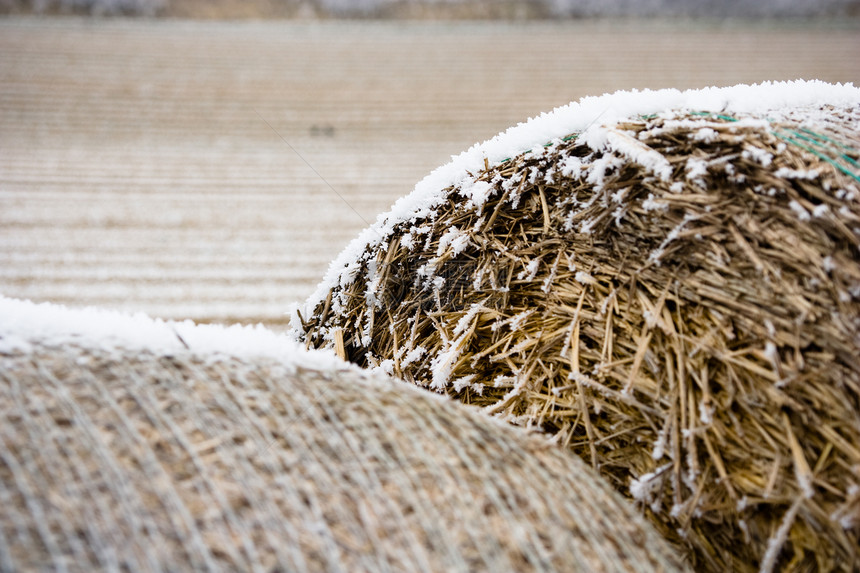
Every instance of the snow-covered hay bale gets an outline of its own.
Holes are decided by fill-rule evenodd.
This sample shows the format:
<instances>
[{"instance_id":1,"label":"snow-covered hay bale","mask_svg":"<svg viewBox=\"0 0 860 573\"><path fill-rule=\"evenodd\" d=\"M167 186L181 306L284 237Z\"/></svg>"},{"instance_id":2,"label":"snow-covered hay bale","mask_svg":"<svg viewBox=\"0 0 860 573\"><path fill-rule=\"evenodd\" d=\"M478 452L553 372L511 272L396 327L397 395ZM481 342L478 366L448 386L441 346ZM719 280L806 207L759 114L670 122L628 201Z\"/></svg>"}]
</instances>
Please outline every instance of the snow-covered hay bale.
<instances>
[{"instance_id":1,"label":"snow-covered hay bale","mask_svg":"<svg viewBox=\"0 0 860 573\"><path fill-rule=\"evenodd\" d=\"M577 458L456 404L348 365L329 354L306 353L289 340L264 330L230 329L159 322L94 311L72 311L0 298L0 551L0 570L259 571L681 571L681 560L656 531Z\"/></svg>"},{"instance_id":2,"label":"snow-covered hay bale","mask_svg":"<svg viewBox=\"0 0 860 573\"><path fill-rule=\"evenodd\" d=\"M451 395L519 425L540 428L588 462L621 491L635 498L667 537L688 549L698 571L857 570L860 566L860 312L860 90L847 86L799 82L685 92L622 93L589 99L535 119L470 150L430 176L348 248L304 310L301 333L312 347L340 345L349 359Z\"/></svg>"}]
</instances>

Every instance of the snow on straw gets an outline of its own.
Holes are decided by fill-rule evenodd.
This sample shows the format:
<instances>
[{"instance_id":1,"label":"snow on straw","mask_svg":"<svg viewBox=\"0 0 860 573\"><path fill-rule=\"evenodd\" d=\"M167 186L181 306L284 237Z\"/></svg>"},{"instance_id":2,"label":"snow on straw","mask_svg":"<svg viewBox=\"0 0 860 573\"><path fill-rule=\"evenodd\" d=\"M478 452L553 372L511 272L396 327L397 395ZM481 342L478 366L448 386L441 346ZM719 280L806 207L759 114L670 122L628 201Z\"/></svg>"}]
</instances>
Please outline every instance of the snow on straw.
<instances>
[{"instance_id":1,"label":"snow on straw","mask_svg":"<svg viewBox=\"0 0 860 573\"><path fill-rule=\"evenodd\" d=\"M596 137L601 126L610 126L625 119L672 110L721 113L726 114L750 113L778 115L781 110L806 107L813 108L826 104L841 106L860 104L860 89L850 84L831 84L816 80L797 80L718 88L714 87L684 91L674 89L621 91L597 97L586 97L521 123L487 141L475 145L432 172L416 185L413 192L397 201L389 212L381 214L375 223L361 232L331 264L323 280L302 308L305 316L324 299L333 286L350 282L353 277L353 265L368 248L384 242L396 226L404 221L425 219L445 200L447 187L456 186L472 194L474 202L481 203L485 189L472 187L474 178L469 174L480 172L487 161L491 166L522 152L541 147L545 143L597 126L591 133ZM665 166L641 148L636 148L635 155L647 163L661 177L665 172ZM570 170L575 166L561 166Z\"/></svg>"}]
</instances>

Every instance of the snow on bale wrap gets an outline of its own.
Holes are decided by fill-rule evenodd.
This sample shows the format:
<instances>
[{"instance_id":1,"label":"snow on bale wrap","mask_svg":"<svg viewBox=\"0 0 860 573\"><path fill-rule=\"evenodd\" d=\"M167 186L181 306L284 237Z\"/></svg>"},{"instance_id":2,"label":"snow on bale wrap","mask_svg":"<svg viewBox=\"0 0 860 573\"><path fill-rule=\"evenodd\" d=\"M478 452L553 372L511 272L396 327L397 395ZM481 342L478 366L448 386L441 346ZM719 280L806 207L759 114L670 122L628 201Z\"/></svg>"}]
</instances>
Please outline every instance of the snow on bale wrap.
<instances>
[{"instance_id":1,"label":"snow on bale wrap","mask_svg":"<svg viewBox=\"0 0 860 573\"><path fill-rule=\"evenodd\" d=\"M297 319L299 334L314 348L340 341L347 358L457 398L513 423L539 429L597 469L614 487L632 497L666 537L686 549L697 571L847 571L860 569L860 127L860 90L848 85L793 82L708 90L625 93L587 99L532 120L470 150L432 174L346 250Z\"/></svg>"},{"instance_id":2,"label":"snow on bale wrap","mask_svg":"<svg viewBox=\"0 0 860 573\"><path fill-rule=\"evenodd\" d=\"M0 570L5 571L553 571L671 572L683 570L681 559L649 523L576 457L458 405L344 363L329 353L307 353L286 337L261 329L224 328L165 322L98 311L76 311L0 298L0 500Z\"/></svg>"}]
</instances>

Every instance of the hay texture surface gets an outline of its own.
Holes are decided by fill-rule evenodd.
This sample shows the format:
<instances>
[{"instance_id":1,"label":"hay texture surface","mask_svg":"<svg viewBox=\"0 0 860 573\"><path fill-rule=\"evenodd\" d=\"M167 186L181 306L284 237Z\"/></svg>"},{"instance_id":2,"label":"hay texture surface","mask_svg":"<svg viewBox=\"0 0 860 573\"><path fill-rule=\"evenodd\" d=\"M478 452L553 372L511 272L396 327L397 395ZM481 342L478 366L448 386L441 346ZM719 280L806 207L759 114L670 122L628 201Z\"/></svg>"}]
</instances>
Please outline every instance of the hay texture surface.
<instances>
[{"instance_id":1,"label":"hay texture surface","mask_svg":"<svg viewBox=\"0 0 860 573\"><path fill-rule=\"evenodd\" d=\"M453 403L349 366L329 355L305 355L288 340L267 332L166 323L93 311L70 311L0 298L0 571L115 571L679 571L682 562L650 524L575 457Z\"/></svg>"},{"instance_id":2,"label":"hay texture surface","mask_svg":"<svg viewBox=\"0 0 860 573\"><path fill-rule=\"evenodd\" d=\"M808 98L804 90L822 86L799 83L667 96L665 108L649 93L634 114L590 114L589 124L575 115L603 107L586 100L567 124L562 113L535 121L579 127L502 161L490 159L505 137L475 149L489 158L438 191L417 190L408 208L398 204L335 265L323 288L302 315L301 332L310 346L341 346L349 359L458 398L515 424L537 428L596 468L614 487L635 499L665 536L686 549L698 571L847 571L860 569L860 199L858 157L860 146L860 92L839 85ZM613 95L605 100L608 110L620 99Z\"/></svg>"}]
</instances>

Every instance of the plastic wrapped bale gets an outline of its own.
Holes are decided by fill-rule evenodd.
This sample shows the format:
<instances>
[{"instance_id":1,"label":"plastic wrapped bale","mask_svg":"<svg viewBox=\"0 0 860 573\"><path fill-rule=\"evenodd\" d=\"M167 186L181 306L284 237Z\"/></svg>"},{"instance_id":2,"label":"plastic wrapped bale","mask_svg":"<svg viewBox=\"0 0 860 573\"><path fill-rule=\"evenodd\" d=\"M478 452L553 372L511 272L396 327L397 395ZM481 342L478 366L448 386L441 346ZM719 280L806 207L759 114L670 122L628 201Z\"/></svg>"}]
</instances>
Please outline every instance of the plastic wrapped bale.
<instances>
[{"instance_id":1,"label":"plastic wrapped bale","mask_svg":"<svg viewBox=\"0 0 860 573\"><path fill-rule=\"evenodd\" d=\"M577 458L456 404L348 365L329 354L306 353L285 337L264 330L230 329L160 322L93 311L77 311L0 299L0 496L0 570L263 571L680 571L683 563L656 530Z\"/></svg>"},{"instance_id":2,"label":"plastic wrapped bale","mask_svg":"<svg viewBox=\"0 0 860 573\"><path fill-rule=\"evenodd\" d=\"M586 100L532 120L472 149L428 177L349 247L299 317L299 334L313 347L340 345L348 359L457 397L511 423L542 429L555 442L576 452L619 490L634 498L667 537L687 550L698 571L857 570L860 566L860 209L858 154L860 147L860 90L849 86L796 82L685 92L622 93Z\"/></svg>"}]
</instances>

